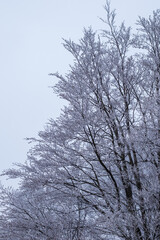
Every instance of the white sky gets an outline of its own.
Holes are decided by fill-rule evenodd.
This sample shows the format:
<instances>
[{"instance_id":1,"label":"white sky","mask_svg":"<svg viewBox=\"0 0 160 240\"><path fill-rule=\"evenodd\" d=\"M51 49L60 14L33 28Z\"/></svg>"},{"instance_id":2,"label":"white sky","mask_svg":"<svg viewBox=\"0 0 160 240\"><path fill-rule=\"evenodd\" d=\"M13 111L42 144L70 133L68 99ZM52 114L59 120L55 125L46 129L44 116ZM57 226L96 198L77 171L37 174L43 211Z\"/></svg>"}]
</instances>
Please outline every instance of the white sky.
<instances>
[{"instance_id":1,"label":"white sky","mask_svg":"<svg viewBox=\"0 0 160 240\"><path fill-rule=\"evenodd\" d=\"M42 130L49 118L55 118L59 115L63 102L56 97L48 86L54 85L54 79L48 76L48 73L58 71L61 73L66 73L69 64L73 61L70 55L62 46L62 37L68 39L70 38L76 41L82 36L83 28L93 25L93 29L102 29L105 27L98 17L105 18L105 12L103 8L106 0L9 0L0 0L0 84L1 88L0 99L0 172L4 169L11 167L13 162L19 162L23 163L26 159L26 154L29 148L27 143L23 138L36 136L38 131ZM111 0L111 7L117 9L117 20L119 24L121 20L125 20L126 24L133 25L136 20L138 15L143 16L151 15L153 10L160 8L159 0Z\"/></svg>"}]
</instances>

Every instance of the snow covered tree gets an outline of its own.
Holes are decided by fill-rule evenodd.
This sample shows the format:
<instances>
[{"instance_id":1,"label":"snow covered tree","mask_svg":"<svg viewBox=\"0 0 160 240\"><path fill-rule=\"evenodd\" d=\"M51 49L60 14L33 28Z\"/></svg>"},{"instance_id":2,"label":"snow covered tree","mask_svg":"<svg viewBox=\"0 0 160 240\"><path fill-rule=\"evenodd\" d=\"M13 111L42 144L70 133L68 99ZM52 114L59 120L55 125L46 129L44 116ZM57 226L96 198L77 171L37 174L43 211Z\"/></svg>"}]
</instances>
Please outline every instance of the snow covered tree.
<instances>
[{"instance_id":1,"label":"snow covered tree","mask_svg":"<svg viewBox=\"0 0 160 240\"><path fill-rule=\"evenodd\" d=\"M74 63L69 72L64 77L57 73L51 74L60 80L53 89L57 94L68 102L58 120L50 120L45 130L39 133L39 139L29 139L36 143L28 155L28 163L20 165L18 170L10 169L4 173L11 177L18 177L22 180L18 193L13 193L14 199L18 197L18 204L7 197L2 200L3 204L7 206L8 212L2 214L2 222L8 224L10 229L17 230L21 224L27 227L26 238L23 236L24 230L15 238L20 239L67 239L85 240L98 239L147 240L158 240L160 236L160 129L160 10L155 11L149 19L139 18L138 24L139 30L135 35L131 35L131 28L127 28L123 22L119 27L115 23L115 11L110 11L110 5L107 3L105 8L106 12L105 29L100 37L90 29L84 31L84 37L77 43L65 39L64 46L74 57ZM11 239L6 237L0 237L0 239Z\"/></svg>"},{"instance_id":2,"label":"snow covered tree","mask_svg":"<svg viewBox=\"0 0 160 240\"><path fill-rule=\"evenodd\" d=\"M0 225L0 239L17 240L37 240L41 239L52 240L61 240L65 239L72 240L85 239L85 236L89 234L91 235L89 227L87 227L86 222L86 218L88 214L87 208L79 199L72 196L65 196L66 194L49 187L42 188L33 190L29 189L21 190L8 190L1 188L1 196L0 201L2 208L1 212Z\"/></svg>"}]
</instances>

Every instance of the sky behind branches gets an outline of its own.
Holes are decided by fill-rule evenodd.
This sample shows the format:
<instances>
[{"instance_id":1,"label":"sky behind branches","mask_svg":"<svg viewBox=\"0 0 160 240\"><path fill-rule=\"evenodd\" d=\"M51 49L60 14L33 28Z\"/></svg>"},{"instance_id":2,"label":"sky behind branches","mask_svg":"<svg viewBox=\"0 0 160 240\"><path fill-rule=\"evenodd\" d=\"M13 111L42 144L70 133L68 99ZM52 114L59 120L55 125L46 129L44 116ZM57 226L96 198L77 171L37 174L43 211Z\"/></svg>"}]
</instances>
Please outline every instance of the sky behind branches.
<instances>
[{"instance_id":1,"label":"sky behind branches","mask_svg":"<svg viewBox=\"0 0 160 240\"><path fill-rule=\"evenodd\" d=\"M68 39L70 38L75 41L82 37L84 27L92 26L94 30L104 29L105 26L99 18L105 19L105 12L103 8L105 0L54 0L6 0L0 2L0 30L1 34L0 41L0 81L1 85L0 104L1 113L0 122L0 144L1 148L0 155L0 172L5 169L11 167L13 162L23 163L26 159L26 153L30 147L24 139L27 137L36 137L38 132L43 129L49 118L57 118L64 103L53 94L50 86L54 85L55 79L49 76L49 73L58 71L63 74L67 72L68 66L72 61L72 57L64 48L62 44L62 38ZM136 0L132 1L124 0L111 0L111 8L116 9L117 15L117 22L119 25L121 21L125 20L126 24L133 26L139 15L146 17L151 14L153 10L160 8L159 0Z\"/></svg>"}]
</instances>

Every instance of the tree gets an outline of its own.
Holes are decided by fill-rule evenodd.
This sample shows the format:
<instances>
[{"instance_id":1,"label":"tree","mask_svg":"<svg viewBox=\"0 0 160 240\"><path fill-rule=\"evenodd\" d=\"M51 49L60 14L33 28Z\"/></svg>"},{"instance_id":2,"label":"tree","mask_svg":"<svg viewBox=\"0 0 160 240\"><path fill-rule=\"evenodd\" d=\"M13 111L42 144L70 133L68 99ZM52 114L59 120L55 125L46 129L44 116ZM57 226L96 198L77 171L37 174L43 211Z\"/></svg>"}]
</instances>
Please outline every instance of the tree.
<instances>
[{"instance_id":1,"label":"tree","mask_svg":"<svg viewBox=\"0 0 160 240\"><path fill-rule=\"evenodd\" d=\"M139 32L135 35L131 35L131 28L126 28L123 22L118 28L115 23L115 11L111 11L109 3L105 6L106 14L106 29L100 37L90 29L84 31L84 36L77 44L69 40L64 40L64 47L74 56L74 63L66 77L57 73L51 74L60 80L53 89L57 94L68 102L68 106L64 108L63 112L57 121L50 120L45 129L39 133L39 139L29 139L35 143L28 156L28 163L19 166L19 170L9 169L4 173L12 177L21 177L21 185L18 195L22 195L22 203L32 196L34 202L40 201L41 206L38 210L43 209L52 222L52 229L57 228L57 221L73 232L69 237L65 238L66 234L63 227L62 235L56 236L56 239L108 239L114 238L128 240L158 240L160 236L160 226L159 222L160 216L160 10L155 11L150 19L138 18ZM6 222L12 222L14 229L16 223L11 221L13 215L21 221L21 216L12 211L12 201L8 201L9 214L1 216L7 218ZM70 225L70 220L63 221L65 209L69 209L67 214L72 220ZM54 230L49 238L45 235L38 235L38 239L49 239L54 238ZM38 229L45 220L38 215ZM60 218L54 217L55 210L60 212ZM45 198L40 199L41 193L49 199L49 204ZM49 224L48 219L44 226L45 232ZM35 204L30 213L37 212ZM34 222L35 217L30 217L27 221ZM45 210L48 205L54 207L53 209ZM28 236L28 239L36 238L32 231L32 238ZM137 48L141 50L134 54ZM24 239L20 233L19 239ZM71 202L73 207L69 208Z\"/></svg>"},{"instance_id":2,"label":"tree","mask_svg":"<svg viewBox=\"0 0 160 240\"><path fill-rule=\"evenodd\" d=\"M0 229L0 239L5 239L10 240L14 239L23 240L21 239L28 240L44 239L49 240L61 240L66 239L70 240L85 239L85 235L90 233L90 229L84 229L84 225L86 224L87 209L84 205L80 200L70 196L62 196L65 194L61 193L61 194L52 188L46 187L47 188L39 189L35 190L35 191L27 189L19 191L8 190L1 188L1 206L4 208L1 210Z\"/></svg>"}]
</instances>

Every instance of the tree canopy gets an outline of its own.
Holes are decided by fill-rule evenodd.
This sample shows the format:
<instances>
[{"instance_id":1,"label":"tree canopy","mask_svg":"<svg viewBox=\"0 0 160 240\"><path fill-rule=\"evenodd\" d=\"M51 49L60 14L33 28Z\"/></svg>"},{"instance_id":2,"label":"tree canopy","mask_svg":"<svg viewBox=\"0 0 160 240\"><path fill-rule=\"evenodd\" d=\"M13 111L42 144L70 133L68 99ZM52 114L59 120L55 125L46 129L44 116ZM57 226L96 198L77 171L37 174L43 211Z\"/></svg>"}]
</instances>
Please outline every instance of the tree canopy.
<instances>
[{"instance_id":1,"label":"tree canopy","mask_svg":"<svg viewBox=\"0 0 160 240\"><path fill-rule=\"evenodd\" d=\"M76 43L70 40L64 40L64 47L73 55L74 61L65 77L58 73L50 74L58 79L58 83L53 88L55 93L68 102L57 120L51 119L43 131L39 132L39 138L28 139L35 144L29 151L27 163L17 165L19 169L7 169L4 174L12 178L20 178L20 185L17 190L1 188L0 239L11 240L54 240L98 240L102 239L133 240L160 240L160 10L156 10L148 19L141 17L137 22L138 32L134 33L123 23L118 27L115 22L116 13L110 9L108 2L105 7L106 17L103 21L106 27L99 35L91 29L85 29L83 37Z\"/></svg>"}]
</instances>

